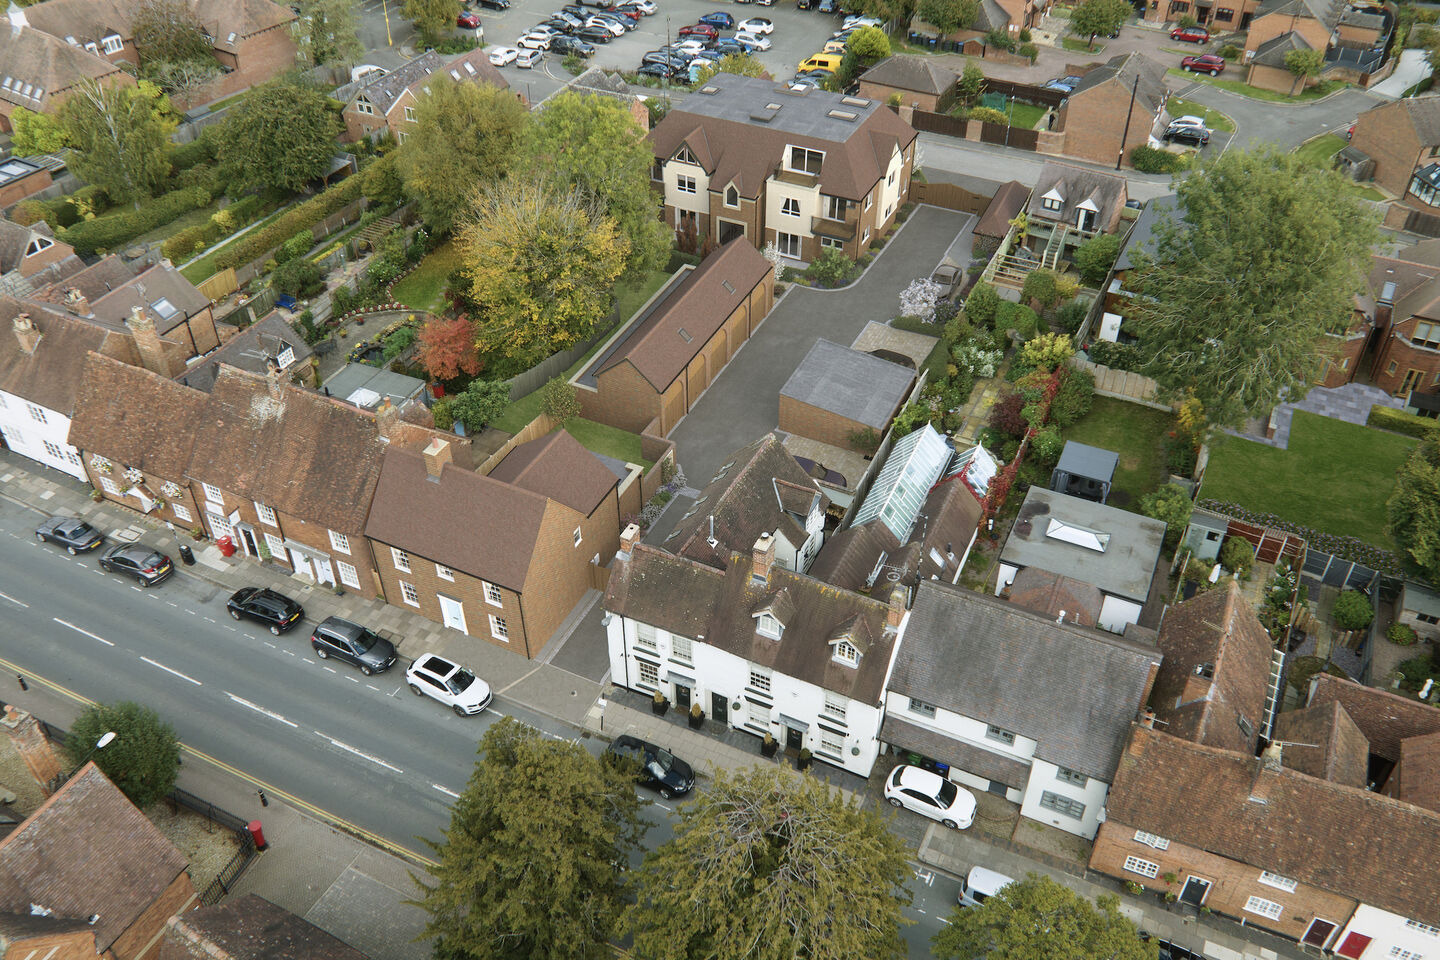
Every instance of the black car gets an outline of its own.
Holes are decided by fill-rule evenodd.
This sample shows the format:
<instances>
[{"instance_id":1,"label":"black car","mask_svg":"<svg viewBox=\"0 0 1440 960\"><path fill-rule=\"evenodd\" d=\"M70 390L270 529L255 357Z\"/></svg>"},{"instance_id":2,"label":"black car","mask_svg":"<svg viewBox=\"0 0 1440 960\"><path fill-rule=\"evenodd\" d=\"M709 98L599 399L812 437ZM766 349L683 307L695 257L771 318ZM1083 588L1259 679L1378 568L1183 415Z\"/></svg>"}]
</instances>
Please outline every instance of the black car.
<instances>
[{"instance_id":1,"label":"black car","mask_svg":"<svg viewBox=\"0 0 1440 960\"><path fill-rule=\"evenodd\" d=\"M685 68L678 68L663 62L644 63L636 72L639 76L654 77L667 80L673 79L683 72Z\"/></svg>"},{"instance_id":2,"label":"black car","mask_svg":"<svg viewBox=\"0 0 1440 960\"><path fill-rule=\"evenodd\" d=\"M556 37L552 42L551 51L566 55L574 55L586 58L593 57L596 48L591 44L570 36Z\"/></svg>"},{"instance_id":3,"label":"black car","mask_svg":"<svg viewBox=\"0 0 1440 960\"><path fill-rule=\"evenodd\" d=\"M233 594L227 602L227 611L234 621L248 618L266 625L271 633L277 636L299 623L303 617L303 608L293 600L277 592L257 587L245 587Z\"/></svg>"},{"instance_id":4,"label":"black car","mask_svg":"<svg viewBox=\"0 0 1440 960\"><path fill-rule=\"evenodd\" d=\"M612 33L600 27L584 26L572 35L577 39L590 43L603 43L608 44L614 37Z\"/></svg>"},{"instance_id":5,"label":"black car","mask_svg":"<svg viewBox=\"0 0 1440 960\"><path fill-rule=\"evenodd\" d=\"M621 735L614 740L606 750L606 757L613 762L632 762L636 767L638 784L656 789L663 799L687 794L694 785L694 773L689 764L657 746L629 735Z\"/></svg>"},{"instance_id":6,"label":"black car","mask_svg":"<svg viewBox=\"0 0 1440 960\"><path fill-rule=\"evenodd\" d=\"M497 10L502 10L509 9L511 5L511 0L477 0L481 7Z\"/></svg>"},{"instance_id":7,"label":"black car","mask_svg":"<svg viewBox=\"0 0 1440 960\"><path fill-rule=\"evenodd\" d=\"M1202 147L1209 143L1210 131L1203 127L1194 125L1171 125L1166 131L1162 138L1167 142L1174 142L1187 143L1197 147Z\"/></svg>"},{"instance_id":8,"label":"black car","mask_svg":"<svg viewBox=\"0 0 1440 960\"><path fill-rule=\"evenodd\" d=\"M173 565L167 556L150 547L137 543L113 546L98 559L102 569L135 578L142 587L152 586L166 579L173 571Z\"/></svg>"},{"instance_id":9,"label":"black car","mask_svg":"<svg viewBox=\"0 0 1440 960\"><path fill-rule=\"evenodd\" d=\"M567 35L573 33L577 28L569 21L557 18L551 18L538 25L537 29L542 28L552 28L558 31L562 35ZM551 50L555 49L555 43L552 39Z\"/></svg>"},{"instance_id":10,"label":"black car","mask_svg":"<svg viewBox=\"0 0 1440 960\"><path fill-rule=\"evenodd\" d=\"M574 16L581 20L582 22L590 16L592 11L581 5L573 4L569 4L562 7L561 11L572 16Z\"/></svg>"},{"instance_id":11,"label":"black car","mask_svg":"<svg viewBox=\"0 0 1440 960\"><path fill-rule=\"evenodd\" d=\"M36 528L35 535L39 542L49 542L65 548L70 555L91 550L101 545L104 539L102 535L87 523L74 518L64 517L55 517L44 521Z\"/></svg>"},{"instance_id":12,"label":"black car","mask_svg":"<svg viewBox=\"0 0 1440 960\"><path fill-rule=\"evenodd\" d=\"M688 68L688 61L682 57L657 51L653 51L642 56L642 67L650 65L657 64L668 67L675 73Z\"/></svg>"},{"instance_id":13,"label":"black car","mask_svg":"<svg viewBox=\"0 0 1440 960\"><path fill-rule=\"evenodd\" d=\"M748 52L746 47L732 39L726 38L716 41L711 47L712 51L722 56L727 55L740 55Z\"/></svg>"},{"instance_id":14,"label":"black car","mask_svg":"<svg viewBox=\"0 0 1440 960\"><path fill-rule=\"evenodd\" d=\"M329 617L317 626L311 635L311 645L319 659L326 659L332 656L358 666L362 673L368 676L388 670L397 660L395 648L389 641L381 638L365 627L339 617Z\"/></svg>"}]
</instances>

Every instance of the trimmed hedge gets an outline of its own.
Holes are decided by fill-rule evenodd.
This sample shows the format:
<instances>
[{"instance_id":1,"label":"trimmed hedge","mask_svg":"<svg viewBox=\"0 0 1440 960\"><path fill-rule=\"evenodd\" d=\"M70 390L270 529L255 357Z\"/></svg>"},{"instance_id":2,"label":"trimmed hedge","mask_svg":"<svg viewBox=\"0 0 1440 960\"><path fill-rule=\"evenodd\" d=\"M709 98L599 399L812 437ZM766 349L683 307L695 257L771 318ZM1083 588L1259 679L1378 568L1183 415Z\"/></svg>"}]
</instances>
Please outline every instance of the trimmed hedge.
<instances>
[{"instance_id":1,"label":"trimmed hedge","mask_svg":"<svg viewBox=\"0 0 1440 960\"><path fill-rule=\"evenodd\" d=\"M178 173L202 163L210 163L214 161L215 155L214 145L211 138L202 136L191 142L174 148L170 156L173 171Z\"/></svg>"},{"instance_id":2,"label":"trimmed hedge","mask_svg":"<svg viewBox=\"0 0 1440 960\"><path fill-rule=\"evenodd\" d=\"M1143 144L1132 149L1130 157L1133 167L1137 172L1154 173L1175 173L1185 169L1188 164L1185 156L1154 148Z\"/></svg>"},{"instance_id":3,"label":"trimmed hedge","mask_svg":"<svg viewBox=\"0 0 1440 960\"><path fill-rule=\"evenodd\" d=\"M202 224L183 229L166 239L162 244L161 250L164 257L177 264L184 262L208 245L209 224Z\"/></svg>"},{"instance_id":4,"label":"trimmed hedge","mask_svg":"<svg viewBox=\"0 0 1440 960\"><path fill-rule=\"evenodd\" d=\"M1377 404L1372 407L1366 422L1368 426L1423 439L1435 433L1440 424L1435 420Z\"/></svg>"},{"instance_id":5,"label":"trimmed hedge","mask_svg":"<svg viewBox=\"0 0 1440 960\"><path fill-rule=\"evenodd\" d=\"M57 239L69 244L80 254L87 255L102 251L112 251L139 236L166 224L187 212L204 207L212 201L211 193L203 187L193 186L169 192L137 209L126 209L93 219L80 222L71 227L57 231Z\"/></svg>"},{"instance_id":6,"label":"trimmed hedge","mask_svg":"<svg viewBox=\"0 0 1440 960\"><path fill-rule=\"evenodd\" d=\"M361 177L351 176L290 210L266 226L242 238L239 242L220 252L214 261L217 270L240 266L259 258L293 237L301 230L313 226L357 199L361 192Z\"/></svg>"}]
</instances>

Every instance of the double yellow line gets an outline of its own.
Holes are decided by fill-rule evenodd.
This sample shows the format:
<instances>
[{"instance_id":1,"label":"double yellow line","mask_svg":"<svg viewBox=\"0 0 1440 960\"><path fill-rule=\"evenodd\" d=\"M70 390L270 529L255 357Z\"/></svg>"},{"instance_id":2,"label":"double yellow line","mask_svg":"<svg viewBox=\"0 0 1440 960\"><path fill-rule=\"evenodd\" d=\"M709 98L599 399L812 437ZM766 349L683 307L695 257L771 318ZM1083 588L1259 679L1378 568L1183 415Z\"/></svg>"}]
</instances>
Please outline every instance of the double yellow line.
<instances>
[{"instance_id":1,"label":"double yellow line","mask_svg":"<svg viewBox=\"0 0 1440 960\"><path fill-rule=\"evenodd\" d=\"M328 811L182 742L180 746L186 754L208 763L265 792L267 796L277 798L302 811L366 842L414 863L426 866L437 866L437 862ZM61 695L89 707L96 706L96 702L60 684L27 670L10 661L0 658L0 667L26 678L28 682L37 683Z\"/></svg>"}]
</instances>

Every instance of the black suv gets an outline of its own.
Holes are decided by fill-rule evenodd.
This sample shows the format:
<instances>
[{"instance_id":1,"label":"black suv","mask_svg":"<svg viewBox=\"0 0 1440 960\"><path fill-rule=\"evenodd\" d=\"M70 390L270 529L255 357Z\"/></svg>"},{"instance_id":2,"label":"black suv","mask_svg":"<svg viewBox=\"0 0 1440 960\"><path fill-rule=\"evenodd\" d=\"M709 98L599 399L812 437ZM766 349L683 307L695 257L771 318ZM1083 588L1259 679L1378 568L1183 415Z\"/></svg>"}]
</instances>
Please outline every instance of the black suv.
<instances>
[{"instance_id":1,"label":"black suv","mask_svg":"<svg viewBox=\"0 0 1440 960\"><path fill-rule=\"evenodd\" d=\"M389 641L379 637L365 627L339 617L329 617L317 626L312 634L311 644L318 658L325 659L332 656L358 666L362 673L368 676L388 670L397 660L395 648Z\"/></svg>"},{"instance_id":2,"label":"black suv","mask_svg":"<svg viewBox=\"0 0 1440 960\"><path fill-rule=\"evenodd\" d=\"M292 599L269 589L254 587L245 587L233 594L227 602L227 611L234 621L248 618L266 625L271 633L277 636L299 623L303 616L303 608Z\"/></svg>"},{"instance_id":3,"label":"black suv","mask_svg":"<svg viewBox=\"0 0 1440 960\"><path fill-rule=\"evenodd\" d=\"M606 750L607 761L618 763L625 762L632 763L636 769L636 781L641 785L656 789L662 798L670 798L688 793L694 785L694 773L689 764L656 745L628 735L621 735L614 740Z\"/></svg>"}]
</instances>

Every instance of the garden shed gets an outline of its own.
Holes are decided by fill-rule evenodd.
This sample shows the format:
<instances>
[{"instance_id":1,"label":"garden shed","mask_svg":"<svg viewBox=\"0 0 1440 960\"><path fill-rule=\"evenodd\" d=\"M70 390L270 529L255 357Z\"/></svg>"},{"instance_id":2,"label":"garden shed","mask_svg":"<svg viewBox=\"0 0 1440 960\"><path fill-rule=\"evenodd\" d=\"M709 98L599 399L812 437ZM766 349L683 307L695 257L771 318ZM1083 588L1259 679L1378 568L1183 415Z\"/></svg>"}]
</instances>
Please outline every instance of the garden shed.
<instances>
[{"instance_id":1,"label":"garden shed","mask_svg":"<svg viewBox=\"0 0 1440 960\"><path fill-rule=\"evenodd\" d=\"M1050 486L1051 490L1104 504L1108 497L1118 460L1118 453L1073 441L1067 441L1057 465L1053 471Z\"/></svg>"}]
</instances>

